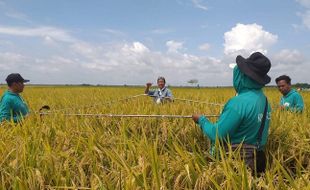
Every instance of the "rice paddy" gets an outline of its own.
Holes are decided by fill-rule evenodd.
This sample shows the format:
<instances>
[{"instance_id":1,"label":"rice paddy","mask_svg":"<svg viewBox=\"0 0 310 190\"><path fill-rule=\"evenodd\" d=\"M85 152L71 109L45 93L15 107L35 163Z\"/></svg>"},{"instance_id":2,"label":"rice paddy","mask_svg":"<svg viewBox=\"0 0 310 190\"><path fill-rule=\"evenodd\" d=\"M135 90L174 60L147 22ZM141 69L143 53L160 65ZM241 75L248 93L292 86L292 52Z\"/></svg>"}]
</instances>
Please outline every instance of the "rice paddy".
<instances>
[{"instance_id":1,"label":"rice paddy","mask_svg":"<svg viewBox=\"0 0 310 190\"><path fill-rule=\"evenodd\" d=\"M266 173L260 177L253 177L242 161L228 156L223 159L214 159L209 154L210 142L202 133L199 127L189 118L130 118L66 116L61 113L114 114L127 114L190 115L194 113L211 114L220 114L221 106L209 105L183 101L160 105L154 104L151 98L143 96L125 100L124 98L143 93L144 89L137 87L43 87L27 86L22 95L33 112L21 125L15 126L4 122L0 128L0 189L176 189L310 189L310 114L307 108L310 104L310 92L301 92L307 109L301 114L294 114L273 109L267 149L268 157L268 164ZM176 98L187 99L222 104L235 95L233 88L171 88ZM274 106L278 104L281 94L274 88L267 88L265 92L270 102ZM49 105L56 114L40 116L37 112L42 105ZM5 88L1 86L1 95ZM216 117L210 119L216 122Z\"/></svg>"}]
</instances>

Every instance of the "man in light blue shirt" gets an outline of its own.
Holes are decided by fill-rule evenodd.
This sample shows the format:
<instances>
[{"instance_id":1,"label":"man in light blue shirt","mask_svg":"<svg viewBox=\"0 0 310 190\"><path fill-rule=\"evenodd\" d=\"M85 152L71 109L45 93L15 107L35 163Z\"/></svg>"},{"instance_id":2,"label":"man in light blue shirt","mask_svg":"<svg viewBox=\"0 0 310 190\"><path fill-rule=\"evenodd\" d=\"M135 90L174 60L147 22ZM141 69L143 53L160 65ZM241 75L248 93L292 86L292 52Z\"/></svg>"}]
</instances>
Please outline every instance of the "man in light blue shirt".
<instances>
[{"instance_id":1,"label":"man in light blue shirt","mask_svg":"<svg viewBox=\"0 0 310 190\"><path fill-rule=\"evenodd\" d=\"M281 109L288 110L295 112L302 112L304 107L303 99L301 95L294 89L291 89L291 79L289 76L283 75L281 76L280 76L275 80L279 90L283 95L281 98L280 103L280 105Z\"/></svg>"},{"instance_id":2,"label":"man in light blue shirt","mask_svg":"<svg viewBox=\"0 0 310 190\"><path fill-rule=\"evenodd\" d=\"M158 89L156 90L150 90L150 88L152 85L152 83L147 83L146 85L145 94L147 94L149 96L153 97L155 103L156 102L157 104L162 103L167 101L171 102L173 100L173 96L171 90L169 89L165 86L166 82L164 77L158 77L157 81Z\"/></svg>"},{"instance_id":3,"label":"man in light blue shirt","mask_svg":"<svg viewBox=\"0 0 310 190\"><path fill-rule=\"evenodd\" d=\"M1 98L0 103L0 122L4 121L4 120L8 121L12 121L15 123L22 121L24 117L25 117L29 114L29 110L27 104L19 94L23 91L24 87L24 83L29 82L29 80L25 80L20 74L16 73L13 73L7 76L6 81L8 85L8 90L4 92L4 93Z\"/></svg>"}]
</instances>

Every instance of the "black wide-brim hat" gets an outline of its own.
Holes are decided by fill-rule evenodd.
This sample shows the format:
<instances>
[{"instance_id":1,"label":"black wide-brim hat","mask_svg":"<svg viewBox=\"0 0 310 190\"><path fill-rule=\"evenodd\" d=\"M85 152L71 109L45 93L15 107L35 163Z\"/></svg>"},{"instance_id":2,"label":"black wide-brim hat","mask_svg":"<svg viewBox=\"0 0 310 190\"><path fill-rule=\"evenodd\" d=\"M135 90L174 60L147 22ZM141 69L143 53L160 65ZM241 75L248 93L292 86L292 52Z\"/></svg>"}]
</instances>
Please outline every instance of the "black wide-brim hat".
<instances>
[{"instance_id":1,"label":"black wide-brim hat","mask_svg":"<svg viewBox=\"0 0 310 190\"><path fill-rule=\"evenodd\" d=\"M238 66L238 67L241 71L243 73L252 79L260 84L264 85L268 84L271 80L271 79L267 74L271 68L271 64L269 59L261 53L260 52L256 52L252 54L247 58L243 58L242 56L238 55L236 58L236 62Z\"/></svg>"}]
</instances>

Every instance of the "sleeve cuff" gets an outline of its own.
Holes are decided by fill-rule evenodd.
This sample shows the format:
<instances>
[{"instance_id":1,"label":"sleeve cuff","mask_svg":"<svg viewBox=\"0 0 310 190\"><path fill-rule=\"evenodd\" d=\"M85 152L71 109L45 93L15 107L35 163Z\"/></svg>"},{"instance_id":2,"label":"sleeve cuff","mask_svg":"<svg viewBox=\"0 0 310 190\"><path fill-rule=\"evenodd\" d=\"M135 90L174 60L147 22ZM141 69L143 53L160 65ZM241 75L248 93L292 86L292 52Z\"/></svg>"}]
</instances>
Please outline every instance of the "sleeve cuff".
<instances>
[{"instance_id":1,"label":"sleeve cuff","mask_svg":"<svg viewBox=\"0 0 310 190\"><path fill-rule=\"evenodd\" d=\"M200 125L202 125L206 119L206 117L202 115L203 116L200 116L197 123Z\"/></svg>"}]
</instances>

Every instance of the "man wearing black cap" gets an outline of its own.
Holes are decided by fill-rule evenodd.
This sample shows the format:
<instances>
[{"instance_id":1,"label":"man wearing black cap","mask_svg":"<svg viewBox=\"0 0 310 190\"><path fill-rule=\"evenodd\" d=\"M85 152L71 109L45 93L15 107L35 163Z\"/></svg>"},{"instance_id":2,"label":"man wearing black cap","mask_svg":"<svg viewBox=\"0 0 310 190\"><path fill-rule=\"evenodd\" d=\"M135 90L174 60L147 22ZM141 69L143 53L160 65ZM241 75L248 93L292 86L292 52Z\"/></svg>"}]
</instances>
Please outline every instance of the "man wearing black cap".
<instances>
[{"instance_id":1,"label":"man wearing black cap","mask_svg":"<svg viewBox=\"0 0 310 190\"><path fill-rule=\"evenodd\" d=\"M23 99L19 94L23 91L24 87L24 83L29 82L29 80L25 80L19 73L12 73L7 76L6 81L8 86L8 90L4 92L4 93L1 98L0 103L0 122L5 121L3 120L12 121L15 123L22 121L23 118L29 114L29 110L27 105Z\"/></svg>"},{"instance_id":2,"label":"man wearing black cap","mask_svg":"<svg viewBox=\"0 0 310 190\"><path fill-rule=\"evenodd\" d=\"M233 71L233 85L238 95L229 100L226 104L217 122L212 124L205 116L196 114L193 115L193 119L202 129L204 134L210 138L212 145L211 152L214 156L216 152L215 145L216 139L218 139L226 145L229 143L233 149L234 149L241 145L240 153L248 166L254 171L260 173L264 171L266 166L266 159L264 149L267 141L271 109L266 97L261 89L271 81L270 77L266 74L269 72L271 65L269 59L259 52L255 52L250 57L245 59L241 56L237 56L236 61L237 65Z\"/></svg>"}]
</instances>

